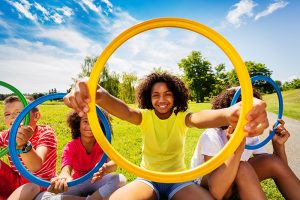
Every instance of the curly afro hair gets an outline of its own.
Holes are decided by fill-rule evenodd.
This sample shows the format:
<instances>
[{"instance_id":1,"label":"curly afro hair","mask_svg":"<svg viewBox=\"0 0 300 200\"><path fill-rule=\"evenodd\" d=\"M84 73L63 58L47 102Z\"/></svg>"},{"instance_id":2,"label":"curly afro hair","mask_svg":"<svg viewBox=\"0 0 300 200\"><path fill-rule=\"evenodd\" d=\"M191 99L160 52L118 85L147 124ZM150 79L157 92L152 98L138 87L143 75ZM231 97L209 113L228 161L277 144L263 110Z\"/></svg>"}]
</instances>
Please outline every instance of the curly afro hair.
<instances>
[{"instance_id":1,"label":"curly afro hair","mask_svg":"<svg viewBox=\"0 0 300 200\"><path fill-rule=\"evenodd\" d=\"M72 135L72 139L75 139L81 136L80 129L80 122L81 118L76 111L72 111L68 114L67 119L67 123L69 127L71 130ZM108 114L107 112L100 108L101 110L105 115L108 120L109 124L110 128L111 126L111 118ZM99 117L98 120L100 124L101 128L104 134L104 126ZM112 132L112 129L111 130Z\"/></svg>"},{"instance_id":2,"label":"curly afro hair","mask_svg":"<svg viewBox=\"0 0 300 200\"><path fill-rule=\"evenodd\" d=\"M220 94L213 98L212 105L212 109L220 109L230 107L231 102L236 91L237 91L238 87L233 87L225 90ZM253 97L257 98L258 99L262 99L262 97L260 93L254 87L253 89ZM238 102L242 101L241 100L241 96L240 96L237 101ZM227 129L228 126L223 126L225 127L220 127L223 129Z\"/></svg>"},{"instance_id":3,"label":"curly afro hair","mask_svg":"<svg viewBox=\"0 0 300 200\"><path fill-rule=\"evenodd\" d=\"M136 100L138 103L138 107L144 109L153 109L153 106L151 100L151 92L153 85L159 82L163 82L167 84L168 90L169 88L172 92L174 97L174 113L177 114L178 112L182 112L186 111L188 107L189 93L188 89L187 88L180 78L177 77L166 72L160 73L155 72L146 76L142 81L137 88L136 96Z\"/></svg>"}]
</instances>

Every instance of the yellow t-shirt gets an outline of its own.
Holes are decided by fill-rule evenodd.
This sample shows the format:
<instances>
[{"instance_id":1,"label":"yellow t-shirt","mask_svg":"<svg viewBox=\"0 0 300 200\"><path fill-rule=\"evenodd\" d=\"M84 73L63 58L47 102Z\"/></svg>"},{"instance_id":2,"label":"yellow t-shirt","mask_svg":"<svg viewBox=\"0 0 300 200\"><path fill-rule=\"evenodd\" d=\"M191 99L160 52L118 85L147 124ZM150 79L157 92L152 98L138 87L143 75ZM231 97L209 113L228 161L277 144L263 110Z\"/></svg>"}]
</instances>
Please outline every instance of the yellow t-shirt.
<instances>
[{"instance_id":1,"label":"yellow t-shirt","mask_svg":"<svg viewBox=\"0 0 300 200\"><path fill-rule=\"evenodd\" d=\"M186 135L188 128L185 123L185 118L188 112L180 112L175 115L174 113L167 119L163 120L158 118L153 110L141 109L142 117L142 121L140 125L141 129L143 142L142 153L142 159L141 166L147 169L155 171L166 172L172 172L185 170L186 166L184 162L184 151L185 141Z\"/></svg>"}]
</instances>

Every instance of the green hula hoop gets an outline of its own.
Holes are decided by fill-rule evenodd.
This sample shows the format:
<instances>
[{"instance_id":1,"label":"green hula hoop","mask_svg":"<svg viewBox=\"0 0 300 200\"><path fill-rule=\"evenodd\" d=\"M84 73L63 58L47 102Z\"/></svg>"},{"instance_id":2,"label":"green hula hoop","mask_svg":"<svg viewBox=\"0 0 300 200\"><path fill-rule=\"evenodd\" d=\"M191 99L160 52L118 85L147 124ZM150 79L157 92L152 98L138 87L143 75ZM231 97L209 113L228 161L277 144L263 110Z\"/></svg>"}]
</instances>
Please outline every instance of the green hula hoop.
<instances>
[{"instance_id":1,"label":"green hula hoop","mask_svg":"<svg viewBox=\"0 0 300 200\"><path fill-rule=\"evenodd\" d=\"M11 85L5 82L1 81L0 82L0 86L2 86L12 91L20 100L23 105L23 107L26 107L28 103L27 103L26 99L20 91ZM0 158L7 154L8 152L8 147L5 148L0 150ZM25 118L24 121L24 125L28 125L30 120L30 114L28 113Z\"/></svg>"}]
</instances>

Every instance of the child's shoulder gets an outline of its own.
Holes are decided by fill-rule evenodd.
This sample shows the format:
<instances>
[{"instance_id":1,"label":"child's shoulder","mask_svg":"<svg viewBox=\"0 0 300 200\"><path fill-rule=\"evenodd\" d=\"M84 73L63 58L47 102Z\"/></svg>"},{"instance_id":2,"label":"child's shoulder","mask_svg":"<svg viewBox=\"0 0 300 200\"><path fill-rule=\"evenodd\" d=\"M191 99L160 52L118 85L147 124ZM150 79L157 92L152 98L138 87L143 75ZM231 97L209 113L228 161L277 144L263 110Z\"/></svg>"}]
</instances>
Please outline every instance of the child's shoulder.
<instances>
[{"instance_id":1,"label":"child's shoulder","mask_svg":"<svg viewBox=\"0 0 300 200\"><path fill-rule=\"evenodd\" d=\"M223 130L220 128L210 128L206 129L202 134L201 137L202 140L206 139L204 140L213 140L223 138L224 135L226 135L224 130Z\"/></svg>"}]
</instances>

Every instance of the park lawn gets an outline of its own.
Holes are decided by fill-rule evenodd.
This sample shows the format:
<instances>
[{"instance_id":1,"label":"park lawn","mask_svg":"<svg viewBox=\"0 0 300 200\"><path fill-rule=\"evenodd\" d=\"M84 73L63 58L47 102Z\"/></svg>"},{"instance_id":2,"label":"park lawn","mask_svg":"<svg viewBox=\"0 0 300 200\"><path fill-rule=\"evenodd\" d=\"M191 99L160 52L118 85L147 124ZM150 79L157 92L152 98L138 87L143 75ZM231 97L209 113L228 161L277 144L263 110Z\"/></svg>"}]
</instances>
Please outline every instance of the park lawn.
<instances>
[{"instance_id":1,"label":"park lawn","mask_svg":"<svg viewBox=\"0 0 300 200\"><path fill-rule=\"evenodd\" d=\"M113 118L112 125L113 123L113 136L112 143L115 149L128 160L137 165L139 165L141 158L141 136L139 128L116 118ZM66 123L66 119L67 113L71 110L60 102L54 102L47 102L41 105L40 106L42 117L39 123L42 124L46 124L52 127L55 131L58 141L58 154L57 171L60 172L61 156L65 144L71 139L71 134ZM283 92L284 104L284 115L290 117L300 120L300 113L299 104L300 100L299 95L300 90L293 91L289 91ZM186 152L185 162L188 167L197 142L203 130L191 129L188 132L186 142L186 147L185 154ZM267 180L262 182L262 186L267 195L268 199L284 199L279 192L274 183L273 180ZM268 104L268 110L272 112L277 112L277 98L275 93L270 95L263 95ZM194 112L204 109L208 109L211 107L210 103L197 103L191 102L188 109ZM135 176L120 168L116 171L125 175L129 182L135 179ZM0 106L0 130L4 130L5 128L3 116L3 106L1 101ZM8 158L6 156L2 158L6 163Z\"/></svg>"}]
</instances>

